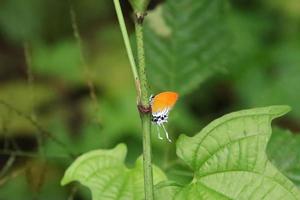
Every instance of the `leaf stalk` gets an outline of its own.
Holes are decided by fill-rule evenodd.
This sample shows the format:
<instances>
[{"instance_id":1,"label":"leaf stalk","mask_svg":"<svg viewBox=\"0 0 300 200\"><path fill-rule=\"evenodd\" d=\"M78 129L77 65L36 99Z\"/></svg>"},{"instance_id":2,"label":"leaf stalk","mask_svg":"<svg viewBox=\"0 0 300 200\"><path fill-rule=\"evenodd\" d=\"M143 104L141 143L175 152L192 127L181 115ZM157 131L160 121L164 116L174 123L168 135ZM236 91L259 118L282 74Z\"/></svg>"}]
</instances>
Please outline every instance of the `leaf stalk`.
<instances>
[{"instance_id":1,"label":"leaf stalk","mask_svg":"<svg viewBox=\"0 0 300 200\"><path fill-rule=\"evenodd\" d=\"M134 58L128 34L126 27L125 21L123 15L119 1L120 0L114 0L114 4L121 31L125 46L127 53L128 58L130 63L132 73L134 77L136 89L138 93L138 96L140 96L140 92L139 79L138 75L137 68Z\"/></svg>"}]
</instances>

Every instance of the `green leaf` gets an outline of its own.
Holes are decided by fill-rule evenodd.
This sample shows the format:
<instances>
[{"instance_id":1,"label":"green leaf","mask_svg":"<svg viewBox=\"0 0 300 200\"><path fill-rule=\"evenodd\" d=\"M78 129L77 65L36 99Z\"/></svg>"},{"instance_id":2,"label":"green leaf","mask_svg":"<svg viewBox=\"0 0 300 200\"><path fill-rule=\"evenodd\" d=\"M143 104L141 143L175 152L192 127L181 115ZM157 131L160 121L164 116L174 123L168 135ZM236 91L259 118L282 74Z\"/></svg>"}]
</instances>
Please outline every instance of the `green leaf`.
<instances>
[{"instance_id":1,"label":"green leaf","mask_svg":"<svg viewBox=\"0 0 300 200\"><path fill-rule=\"evenodd\" d=\"M155 199L163 199L165 200L174 199L177 192L180 191L180 190L182 186L176 183L177 182L169 181L163 181L159 183L155 186Z\"/></svg>"},{"instance_id":2,"label":"green leaf","mask_svg":"<svg viewBox=\"0 0 300 200\"><path fill-rule=\"evenodd\" d=\"M142 158L140 157L137 161L134 168L128 169L124 164L127 149L124 144L120 144L111 150L98 150L92 151L81 156L68 168L61 182L62 186L72 181L77 181L86 186L91 190L93 200L112 199L144 199L144 189ZM154 183L157 183L166 179L164 173L157 167L153 166Z\"/></svg>"},{"instance_id":3,"label":"green leaf","mask_svg":"<svg viewBox=\"0 0 300 200\"><path fill-rule=\"evenodd\" d=\"M189 137L182 135L177 142L177 155L191 167L194 171L194 178L192 182L179 190L175 190L174 199L260 199L300 199L300 193L295 186L274 167L268 159L265 150L271 135L271 121L275 118L287 113L291 108L287 106L272 106L266 107L239 111L224 116L212 122L199 133L193 137ZM165 186L165 191L169 188Z\"/></svg>"},{"instance_id":4,"label":"green leaf","mask_svg":"<svg viewBox=\"0 0 300 200\"><path fill-rule=\"evenodd\" d=\"M226 12L227 2L220 0L167 0L165 4L149 14L146 18L145 37L146 58L152 59L146 59L149 75L149 81L156 91L167 90L173 90L178 92L182 95L189 93L217 71L224 71L226 64L230 57L230 45L231 41L226 22Z\"/></svg>"},{"instance_id":5,"label":"green leaf","mask_svg":"<svg viewBox=\"0 0 300 200\"><path fill-rule=\"evenodd\" d=\"M300 144L300 136L295 134L293 134L289 131L282 130L277 128L274 131L271 138L267 149L267 153L269 158L274 165L280 169L280 171L292 181L299 187L300 187L300 148L299 150Z\"/></svg>"}]
</instances>

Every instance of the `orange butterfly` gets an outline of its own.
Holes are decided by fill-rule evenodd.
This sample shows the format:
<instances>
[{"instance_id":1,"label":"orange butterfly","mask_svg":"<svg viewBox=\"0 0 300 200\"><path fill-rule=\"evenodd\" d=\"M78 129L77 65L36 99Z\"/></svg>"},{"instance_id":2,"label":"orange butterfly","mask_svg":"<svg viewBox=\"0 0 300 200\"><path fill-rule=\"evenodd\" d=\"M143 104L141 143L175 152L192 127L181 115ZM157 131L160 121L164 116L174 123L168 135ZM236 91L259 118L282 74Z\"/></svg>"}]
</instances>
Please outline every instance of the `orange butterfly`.
<instances>
[{"instance_id":1,"label":"orange butterfly","mask_svg":"<svg viewBox=\"0 0 300 200\"><path fill-rule=\"evenodd\" d=\"M163 139L160 134L159 129L160 126L163 127L164 131L169 142L171 142L168 133L165 128L164 123L168 122L168 116L171 109L172 109L176 102L178 98L178 93L169 91L165 92L163 92L156 95L150 97L150 102L152 110L152 122L156 124L157 125L158 137L159 139Z\"/></svg>"}]
</instances>

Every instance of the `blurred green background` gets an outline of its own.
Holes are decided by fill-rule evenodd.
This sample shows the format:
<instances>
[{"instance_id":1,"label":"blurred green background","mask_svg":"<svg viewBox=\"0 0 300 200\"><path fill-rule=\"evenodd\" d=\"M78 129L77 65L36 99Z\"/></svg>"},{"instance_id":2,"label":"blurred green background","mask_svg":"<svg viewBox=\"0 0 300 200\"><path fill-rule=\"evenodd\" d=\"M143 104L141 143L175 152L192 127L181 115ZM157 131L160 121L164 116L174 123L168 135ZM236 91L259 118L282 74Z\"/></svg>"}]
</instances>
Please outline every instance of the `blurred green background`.
<instances>
[{"instance_id":1,"label":"blurred green background","mask_svg":"<svg viewBox=\"0 0 300 200\"><path fill-rule=\"evenodd\" d=\"M135 105L136 101L134 83L115 13L112 0L63 1L53 0L1 0L0 6L0 200L53 199L91 199L87 190L75 184L64 187L60 187L60 180L65 170L73 161L71 154L76 156L93 149L102 148L111 148L121 142L126 143L128 147L127 165L132 166L135 160L142 152L142 146L139 116ZM269 157L290 179L300 186L300 141L297 135L292 135L281 129L288 129L295 133L300 132L300 0L233 0L229 1L213 0L171 0L163 1L153 0L150 4L150 11L145 22L146 56L149 80L152 94L169 89L179 92L180 100L170 115L169 131L174 142L180 134L194 135L210 121L226 113L241 109L277 104L288 104L294 109L289 115L275 122L277 128L271 141ZM168 177L185 183L192 179L192 172L176 158L175 144L158 140L153 130L153 161L167 173ZM132 11L128 2L121 0L129 32L133 34ZM82 41L75 38L72 26L78 26ZM76 19L72 21L70 12L72 6ZM91 97L91 93L96 94L96 99ZM272 151L281 147L281 151ZM90 82L95 87L93 91Z\"/></svg>"}]
</instances>

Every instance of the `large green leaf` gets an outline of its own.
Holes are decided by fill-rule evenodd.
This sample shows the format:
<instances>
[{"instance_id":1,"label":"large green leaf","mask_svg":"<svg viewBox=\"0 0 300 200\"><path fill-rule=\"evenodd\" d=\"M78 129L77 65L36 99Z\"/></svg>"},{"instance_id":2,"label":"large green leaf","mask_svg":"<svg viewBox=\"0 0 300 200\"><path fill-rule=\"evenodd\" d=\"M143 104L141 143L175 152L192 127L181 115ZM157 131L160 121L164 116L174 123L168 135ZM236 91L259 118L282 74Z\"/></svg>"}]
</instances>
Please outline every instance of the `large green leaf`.
<instances>
[{"instance_id":1,"label":"large green leaf","mask_svg":"<svg viewBox=\"0 0 300 200\"><path fill-rule=\"evenodd\" d=\"M230 55L230 48L231 38L227 29L226 20L226 14L225 14L227 2L222 0L167 0L163 7L159 6L156 10L148 15L146 20L145 37L146 60L148 68L150 82L154 90L173 90L177 91L182 95L190 92L214 73L224 69L225 64L229 61Z\"/></svg>"},{"instance_id":2,"label":"large green leaf","mask_svg":"<svg viewBox=\"0 0 300 200\"><path fill-rule=\"evenodd\" d=\"M282 130L278 128L274 130L267 149L267 153L269 158L274 165L279 168L282 173L292 180L299 188L300 185L300 148L299 150L300 144L300 137L299 135L295 135L288 131Z\"/></svg>"},{"instance_id":3,"label":"large green leaf","mask_svg":"<svg viewBox=\"0 0 300 200\"><path fill-rule=\"evenodd\" d=\"M224 116L212 122L199 133L193 137L188 137L182 134L177 143L177 155L191 167L194 171L194 178L191 183L179 189L172 189L174 198L169 199L184 199L188 200L193 199L261 199L300 199L300 193L290 180L283 176L269 161L265 152L267 144L271 135L271 120L284 114L291 109L287 106L272 106L235 112ZM165 190L170 192L170 185L160 189L160 193ZM168 199L162 196L161 199Z\"/></svg>"},{"instance_id":4,"label":"large green leaf","mask_svg":"<svg viewBox=\"0 0 300 200\"><path fill-rule=\"evenodd\" d=\"M77 181L86 186L91 190L93 200L112 200L119 199L140 200L144 198L144 188L142 160L141 157L138 159L134 168L129 169L125 166L124 162L127 150L125 144L120 144L111 150L98 150L92 151L81 156L68 168L61 182L64 185L72 181ZM153 165L154 183L157 183L166 179L164 173L159 169Z\"/></svg>"}]
</instances>

